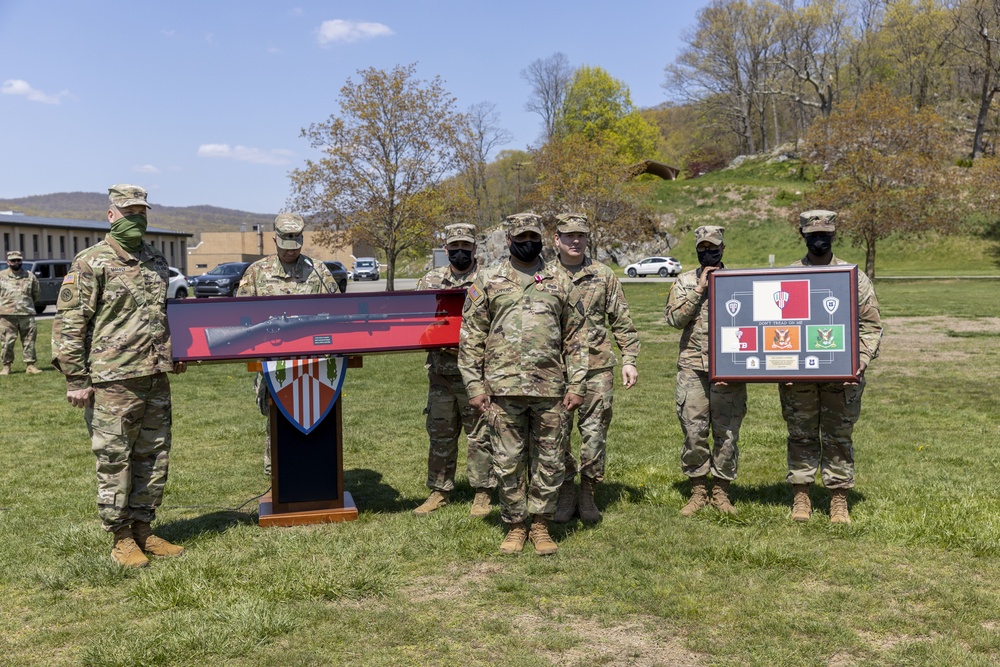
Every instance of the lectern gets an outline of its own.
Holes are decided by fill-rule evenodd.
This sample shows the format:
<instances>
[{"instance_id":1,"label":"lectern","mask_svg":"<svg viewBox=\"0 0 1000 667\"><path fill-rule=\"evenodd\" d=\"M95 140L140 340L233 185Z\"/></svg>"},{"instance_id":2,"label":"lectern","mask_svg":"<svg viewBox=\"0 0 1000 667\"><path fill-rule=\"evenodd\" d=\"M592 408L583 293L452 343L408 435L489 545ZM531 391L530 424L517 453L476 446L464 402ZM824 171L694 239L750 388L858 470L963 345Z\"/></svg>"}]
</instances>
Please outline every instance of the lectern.
<instances>
[{"instance_id":1,"label":"lectern","mask_svg":"<svg viewBox=\"0 0 1000 667\"><path fill-rule=\"evenodd\" d=\"M167 310L176 362L242 362L265 372L272 398L268 425L272 446L271 492L260 501L259 521L262 526L331 522L357 519L358 512L350 493L345 492L340 389L348 367L362 367L362 355L458 346L465 290L428 290L422 291L231 298L168 300Z\"/></svg>"}]
</instances>

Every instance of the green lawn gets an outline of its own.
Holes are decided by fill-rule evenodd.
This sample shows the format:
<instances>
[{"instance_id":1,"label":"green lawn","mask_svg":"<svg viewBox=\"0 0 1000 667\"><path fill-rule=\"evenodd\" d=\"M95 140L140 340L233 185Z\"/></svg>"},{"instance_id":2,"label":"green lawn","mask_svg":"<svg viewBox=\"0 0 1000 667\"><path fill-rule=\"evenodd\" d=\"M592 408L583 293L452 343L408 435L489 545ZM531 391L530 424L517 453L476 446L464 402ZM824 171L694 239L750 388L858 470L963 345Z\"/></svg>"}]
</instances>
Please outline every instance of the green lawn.
<instances>
[{"instance_id":1,"label":"green lawn","mask_svg":"<svg viewBox=\"0 0 1000 667\"><path fill-rule=\"evenodd\" d=\"M0 379L3 463L0 470L0 665L519 665L996 665L1000 659L1000 493L1000 438L995 379L1000 373L1000 304L997 281L877 281L886 327L882 356L872 364L856 439L858 486L851 495L853 525L831 527L826 492L814 490L815 516L802 526L789 521L790 490L785 483L784 431L774 385L751 385L735 498L740 515L731 519L708 509L690 520L678 516L688 488L679 469L680 434L673 398L678 333L661 323L668 284L630 284L625 287L643 340L638 386L617 392L607 480L597 495L606 518L594 528L572 523L555 530L561 551L551 558L502 556L496 551L503 533L496 511L485 521L468 517L472 492L462 476L454 504L422 520L409 511L423 500L427 444L422 415L427 383L421 354L367 356L362 369L348 370L344 396L346 483L362 514L356 523L260 530L253 498L269 486L261 467L263 424L253 405L250 374L239 364L201 366L173 379L175 403L172 466L158 531L188 548L184 556L127 573L113 565L96 515L94 463L80 412L65 404L63 380L54 372L27 378L19 361L12 376ZM38 350L48 352L50 323L42 322Z\"/></svg>"}]
</instances>

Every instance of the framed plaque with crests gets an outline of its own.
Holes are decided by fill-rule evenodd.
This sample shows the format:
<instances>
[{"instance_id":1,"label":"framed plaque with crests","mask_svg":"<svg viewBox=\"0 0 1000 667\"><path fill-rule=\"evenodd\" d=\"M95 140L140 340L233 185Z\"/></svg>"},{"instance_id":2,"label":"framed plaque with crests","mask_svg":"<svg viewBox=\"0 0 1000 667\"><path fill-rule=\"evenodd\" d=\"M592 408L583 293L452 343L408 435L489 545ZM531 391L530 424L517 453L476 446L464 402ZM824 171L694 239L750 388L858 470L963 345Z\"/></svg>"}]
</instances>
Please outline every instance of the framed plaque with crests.
<instances>
[{"instance_id":1,"label":"framed plaque with crests","mask_svg":"<svg viewBox=\"0 0 1000 667\"><path fill-rule=\"evenodd\" d=\"M857 267L853 265L833 265L821 267L792 267L776 269L731 270L721 269L711 273L709 279L709 373L711 381L767 382L815 382L856 381L860 372L857 290Z\"/></svg>"}]
</instances>

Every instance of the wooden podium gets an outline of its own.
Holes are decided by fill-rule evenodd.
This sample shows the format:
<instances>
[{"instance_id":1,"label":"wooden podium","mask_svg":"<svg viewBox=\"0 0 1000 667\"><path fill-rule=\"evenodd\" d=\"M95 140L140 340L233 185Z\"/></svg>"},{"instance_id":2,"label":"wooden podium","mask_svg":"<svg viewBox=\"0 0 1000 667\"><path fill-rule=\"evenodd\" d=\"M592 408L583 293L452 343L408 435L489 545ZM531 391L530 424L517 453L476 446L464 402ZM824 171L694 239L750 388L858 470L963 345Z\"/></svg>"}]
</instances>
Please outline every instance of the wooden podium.
<instances>
[{"instance_id":1,"label":"wooden podium","mask_svg":"<svg viewBox=\"0 0 1000 667\"><path fill-rule=\"evenodd\" d=\"M175 361L200 362L246 362L248 370L262 371L261 360L298 364L318 362L330 356L347 357L347 368L362 368L362 354L387 353L458 346L465 290L420 290L421 291L170 300L166 301ZM290 421L286 395L280 409L272 399L268 425L272 447L271 491L259 500L259 525L264 526L286 526L355 520L359 514L350 493L345 492L341 408L341 398L337 395L330 410L303 431Z\"/></svg>"},{"instance_id":2,"label":"wooden podium","mask_svg":"<svg viewBox=\"0 0 1000 667\"><path fill-rule=\"evenodd\" d=\"M271 490L259 500L259 524L263 527L300 525L357 520L358 511L350 493L344 490L344 475L341 402L339 396L329 414L309 434L303 433L290 422L271 399L268 424L271 446ZM362 368L362 357L349 357L347 367ZM254 366L259 370L259 364L248 364L248 368Z\"/></svg>"}]
</instances>

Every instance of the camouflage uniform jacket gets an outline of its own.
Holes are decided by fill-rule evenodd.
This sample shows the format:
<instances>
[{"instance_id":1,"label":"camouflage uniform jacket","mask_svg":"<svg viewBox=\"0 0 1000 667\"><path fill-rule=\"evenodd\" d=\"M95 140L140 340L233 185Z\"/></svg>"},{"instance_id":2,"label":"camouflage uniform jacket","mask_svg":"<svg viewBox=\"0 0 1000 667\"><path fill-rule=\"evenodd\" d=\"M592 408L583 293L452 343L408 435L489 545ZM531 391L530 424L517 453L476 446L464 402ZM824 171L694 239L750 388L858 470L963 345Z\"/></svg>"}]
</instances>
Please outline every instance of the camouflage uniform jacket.
<instances>
[{"instance_id":1,"label":"camouflage uniform jacket","mask_svg":"<svg viewBox=\"0 0 1000 667\"><path fill-rule=\"evenodd\" d=\"M436 268L427 273L417 282L416 290L467 289L478 277L478 262L475 262L467 272L457 275L452 272L450 264L443 267ZM433 373L450 376L460 376L458 365L458 347L454 348L443 348L428 351L425 367Z\"/></svg>"},{"instance_id":2,"label":"camouflage uniform jacket","mask_svg":"<svg viewBox=\"0 0 1000 667\"><path fill-rule=\"evenodd\" d=\"M872 282L865 272L859 269L857 273L858 277L858 309L859 331L859 353L860 361L867 367L878 355L882 330L878 300ZM803 259L788 265L793 267L800 266L813 266L807 254ZM852 265L833 256L829 265Z\"/></svg>"},{"instance_id":3,"label":"camouflage uniform jacket","mask_svg":"<svg viewBox=\"0 0 1000 667\"><path fill-rule=\"evenodd\" d=\"M53 365L65 375L69 390L83 389L94 383L117 381L167 372L173 369L171 339L166 314L166 296L169 276L166 258L152 245L143 243L137 256L125 251L109 234L104 240L78 254L61 286L52 333Z\"/></svg>"},{"instance_id":4,"label":"camouflage uniform jacket","mask_svg":"<svg viewBox=\"0 0 1000 667\"><path fill-rule=\"evenodd\" d=\"M696 289L703 269L700 268L683 273L677 277L670 290L665 311L666 320L669 325L682 330L678 360L678 369L688 369L702 371L708 371L708 311L709 307L707 291L699 296Z\"/></svg>"},{"instance_id":5,"label":"camouflage uniform jacket","mask_svg":"<svg viewBox=\"0 0 1000 667\"><path fill-rule=\"evenodd\" d=\"M575 274L567 270L557 258L551 263L553 271L562 271L567 275L581 295L586 313L585 334L589 356L588 371L612 368L617 362L611 344L611 338L608 334L608 324L622 355L622 363L635 365L640 346L638 333L632 322L627 301L618 278L609 267L586 256L582 266Z\"/></svg>"},{"instance_id":6,"label":"camouflage uniform jacket","mask_svg":"<svg viewBox=\"0 0 1000 667\"><path fill-rule=\"evenodd\" d=\"M323 262L316 262L300 254L290 273L286 271L277 255L271 255L255 262L248 267L239 285L236 296L263 296L307 294L337 293L338 288L335 280Z\"/></svg>"},{"instance_id":7,"label":"camouflage uniform jacket","mask_svg":"<svg viewBox=\"0 0 1000 667\"><path fill-rule=\"evenodd\" d=\"M0 271L0 315L36 315L34 304L40 299L40 288L38 280L34 274L23 269L16 272L9 268Z\"/></svg>"},{"instance_id":8,"label":"camouflage uniform jacket","mask_svg":"<svg viewBox=\"0 0 1000 667\"><path fill-rule=\"evenodd\" d=\"M587 371L587 352L582 340L585 315L581 296L566 277L542 265L537 271L533 283L523 288L523 274L515 269L507 258L496 267L483 271L469 289L463 312L458 364L470 398L488 394L496 396L561 397L568 393L585 396L584 382Z\"/></svg>"}]
</instances>

